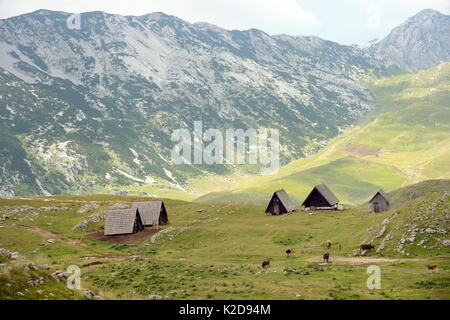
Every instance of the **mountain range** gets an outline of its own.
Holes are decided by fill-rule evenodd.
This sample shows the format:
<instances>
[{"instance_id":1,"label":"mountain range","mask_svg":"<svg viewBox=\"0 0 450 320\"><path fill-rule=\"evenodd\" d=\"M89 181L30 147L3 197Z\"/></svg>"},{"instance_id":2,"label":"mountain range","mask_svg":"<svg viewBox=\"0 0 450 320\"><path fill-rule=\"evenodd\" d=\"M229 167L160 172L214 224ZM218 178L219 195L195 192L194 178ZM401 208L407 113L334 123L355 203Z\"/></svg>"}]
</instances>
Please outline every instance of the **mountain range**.
<instances>
[{"instance_id":1,"label":"mountain range","mask_svg":"<svg viewBox=\"0 0 450 320\"><path fill-rule=\"evenodd\" d=\"M162 13L154 13L141 16L125 16L96 12L80 14L80 29L67 28L70 13L40 10L0 21L0 129L2 136L0 143L0 195L4 196L126 190L131 187L150 186L150 190L176 190L183 192L189 188L189 181L206 176L226 176L232 174L255 174L259 168L250 166L215 166L173 165L169 157L174 144L170 138L171 132L182 127L192 131L194 121L202 120L205 128L276 128L280 129L281 159L282 164L313 154L328 144L330 140L376 111L377 98L371 83L377 79L425 69L449 60L450 17L433 10L424 10L397 27L384 39L363 47L343 45L316 37L277 35L271 36L260 30L226 30L207 23L190 23Z\"/></svg>"},{"instance_id":2,"label":"mountain range","mask_svg":"<svg viewBox=\"0 0 450 320\"><path fill-rule=\"evenodd\" d=\"M344 205L357 205L368 201L380 188L389 191L426 180L450 178L450 63L442 63L432 68L413 73L381 78L372 82L370 87L375 96L375 107L359 124L330 140L328 145L312 156L296 160L281 168L276 174L269 176L234 177L232 183L225 181L210 183L203 181L199 184L205 186L201 196L196 201L235 201L259 204L268 203L274 190L283 188L287 191L296 204L301 204L315 184L325 183L337 196Z\"/></svg>"}]
</instances>

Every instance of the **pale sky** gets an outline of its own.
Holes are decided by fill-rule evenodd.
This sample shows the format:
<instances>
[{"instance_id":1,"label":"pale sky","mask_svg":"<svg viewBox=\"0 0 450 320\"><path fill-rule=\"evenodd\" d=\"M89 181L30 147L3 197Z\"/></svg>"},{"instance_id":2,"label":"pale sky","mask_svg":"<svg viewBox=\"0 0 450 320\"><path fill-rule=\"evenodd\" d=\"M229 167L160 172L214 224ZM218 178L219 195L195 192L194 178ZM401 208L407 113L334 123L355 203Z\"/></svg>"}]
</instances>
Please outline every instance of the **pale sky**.
<instances>
[{"instance_id":1,"label":"pale sky","mask_svg":"<svg viewBox=\"0 0 450 320\"><path fill-rule=\"evenodd\" d=\"M93 11L97 10L125 15L141 15L158 11L173 15L190 22L208 22L227 29L247 29L254 28L262 30L271 35L283 33L291 35L314 35L344 44L363 44L375 38L381 38L387 35L391 29L422 9L431 8L450 15L450 0L37 0L0 0L0 18L5 18L42 9L56 10L74 13Z\"/></svg>"}]
</instances>

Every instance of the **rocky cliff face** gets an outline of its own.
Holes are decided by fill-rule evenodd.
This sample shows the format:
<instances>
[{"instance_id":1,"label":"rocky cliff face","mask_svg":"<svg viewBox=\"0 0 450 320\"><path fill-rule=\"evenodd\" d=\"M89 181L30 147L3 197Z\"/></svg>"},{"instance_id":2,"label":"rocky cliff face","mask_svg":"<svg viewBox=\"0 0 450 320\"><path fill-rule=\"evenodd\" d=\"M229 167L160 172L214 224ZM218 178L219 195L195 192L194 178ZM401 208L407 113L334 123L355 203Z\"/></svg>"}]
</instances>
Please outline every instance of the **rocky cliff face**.
<instances>
[{"instance_id":1,"label":"rocky cliff face","mask_svg":"<svg viewBox=\"0 0 450 320\"><path fill-rule=\"evenodd\" d=\"M359 80L367 77L388 72L374 46L364 50L312 37L270 36L259 30L229 31L204 23L191 24L175 17L157 13L140 16L124 16L95 12L81 14L80 30L67 28L68 13L41 10L32 13L0 21L0 130L4 138L0 143L0 191L2 195L40 194L89 190L95 186L103 186L157 183L170 184L181 189L188 177L211 172L223 175L237 169L231 166L174 166L170 160L170 152L175 143L170 141L171 131L181 128L193 129L193 121L202 120L204 128L252 128L267 127L280 129L281 164L316 151L344 127L353 124L373 108L373 95Z\"/></svg>"},{"instance_id":2,"label":"rocky cliff face","mask_svg":"<svg viewBox=\"0 0 450 320\"><path fill-rule=\"evenodd\" d=\"M422 69L427 69L437 64L450 61L450 16L438 12L429 8L420 12L392 30L388 36L380 41L369 46L367 50L372 55L379 59L383 60L385 65L408 71L416 71Z\"/></svg>"}]
</instances>

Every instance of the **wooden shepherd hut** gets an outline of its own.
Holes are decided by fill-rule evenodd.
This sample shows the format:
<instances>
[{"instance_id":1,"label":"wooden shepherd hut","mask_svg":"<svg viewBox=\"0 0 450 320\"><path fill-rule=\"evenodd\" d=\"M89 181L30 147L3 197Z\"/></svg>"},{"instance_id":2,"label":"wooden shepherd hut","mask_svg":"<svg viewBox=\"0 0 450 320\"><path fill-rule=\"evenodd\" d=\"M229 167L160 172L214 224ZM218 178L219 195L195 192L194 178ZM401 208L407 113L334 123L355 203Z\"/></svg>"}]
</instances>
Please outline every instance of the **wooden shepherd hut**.
<instances>
[{"instance_id":1,"label":"wooden shepherd hut","mask_svg":"<svg viewBox=\"0 0 450 320\"><path fill-rule=\"evenodd\" d=\"M133 234L144 230L144 226L142 222L141 216L138 209L134 208L129 209L108 210L106 215L106 219L104 231L104 235L110 235L108 236L117 235Z\"/></svg>"},{"instance_id":2,"label":"wooden shepherd hut","mask_svg":"<svg viewBox=\"0 0 450 320\"><path fill-rule=\"evenodd\" d=\"M275 192L274 193L265 212L267 213L271 213L272 215L276 215L285 214L294 211L296 209L288 195L285 191L286 190L282 189Z\"/></svg>"},{"instance_id":3,"label":"wooden shepherd hut","mask_svg":"<svg viewBox=\"0 0 450 320\"><path fill-rule=\"evenodd\" d=\"M390 198L381 188L372 198L369 202L369 205L372 213L382 212L385 211L389 211L391 202Z\"/></svg>"},{"instance_id":4,"label":"wooden shepherd hut","mask_svg":"<svg viewBox=\"0 0 450 320\"><path fill-rule=\"evenodd\" d=\"M164 225L168 223L168 218L166 210L163 201L149 201L145 202L133 202L131 207L139 209L143 222L144 226L153 226Z\"/></svg>"},{"instance_id":5,"label":"wooden shepherd hut","mask_svg":"<svg viewBox=\"0 0 450 320\"><path fill-rule=\"evenodd\" d=\"M339 200L324 183L319 185L315 186L308 196L302 204L306 209L313 210L338 210Z\"/></svg>"}]
</instances>

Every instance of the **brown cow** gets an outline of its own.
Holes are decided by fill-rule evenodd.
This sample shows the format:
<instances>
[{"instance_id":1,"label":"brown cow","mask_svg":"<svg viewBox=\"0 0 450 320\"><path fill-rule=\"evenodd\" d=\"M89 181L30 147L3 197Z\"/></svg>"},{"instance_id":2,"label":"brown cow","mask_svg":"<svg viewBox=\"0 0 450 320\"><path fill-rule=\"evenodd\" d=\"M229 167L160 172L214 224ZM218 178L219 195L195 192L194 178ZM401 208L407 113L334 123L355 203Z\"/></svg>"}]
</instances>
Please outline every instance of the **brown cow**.
<instances>
[{"instance_id":1,"label":"brown cow","mask_svg":"<svg viewBox=\"0 0 450 320\"><path fill-rule=\"evenodd\" d=\"M360 247L360 251L367 250L375 249L373 248L375 247L371 244L361 244Z\"/></svg>"},{"instance_id":2,"label":"brown cow","mask_svg":"<svg viewBox=\"0 0 450 320\"><path fill-rule=\"evenodd\" d=\"M290 248L289 247L286 251L286 255L288 256L292 253L292 249Z\"/></svg>"},{"instance_id":3,"label":"brown cow","mask_svg":"<svg viewBox=\"0 0 450 320\"><path fill-rule=\"evenodd\" d=\"M428 265L428 269L430 270L430 273L433 273L434 269L436 272L438 271L437 266L436 264L431 264L433 265Z\"/></svg>"},{"instance_id":4,"label":"brown cow","mask_svg":"<svg viewBox=\"0 0 450 320\"><path fill-rule=\"evenodd\" d=\"M326 248L329 249L331 248L331 240L327 240L326 244Z\"/></svg>"},{"instance_id":5,"label":"brown cow","mask_svg":"<svg viewBox=\"0 0 450 320\"><path fill-rule=\"evenodd\" d=\"M324 263L327 263L328 264L329 257L329 253L327 252L326 252L323 257Z\"/></svg>"},{"instance_id":6,"label":"brown cow","mask_svg":"<svg viewBox=\"0 0 450 320\"><path fill-rule=\"evenodd\" d=\"M263 260L262 267L262 268L269 267L270 267L270 260L265 260L264 262Z\"/></svg>"}]
</instances>

